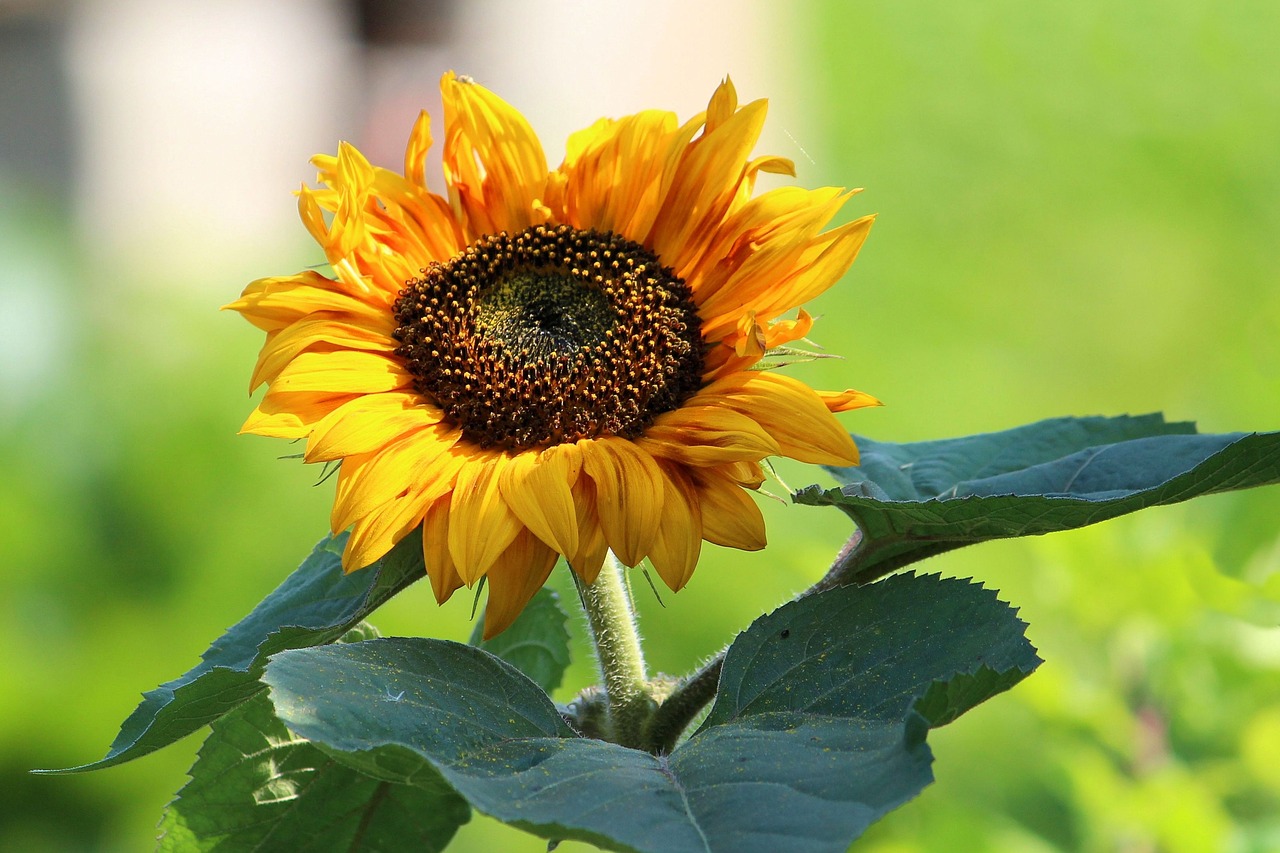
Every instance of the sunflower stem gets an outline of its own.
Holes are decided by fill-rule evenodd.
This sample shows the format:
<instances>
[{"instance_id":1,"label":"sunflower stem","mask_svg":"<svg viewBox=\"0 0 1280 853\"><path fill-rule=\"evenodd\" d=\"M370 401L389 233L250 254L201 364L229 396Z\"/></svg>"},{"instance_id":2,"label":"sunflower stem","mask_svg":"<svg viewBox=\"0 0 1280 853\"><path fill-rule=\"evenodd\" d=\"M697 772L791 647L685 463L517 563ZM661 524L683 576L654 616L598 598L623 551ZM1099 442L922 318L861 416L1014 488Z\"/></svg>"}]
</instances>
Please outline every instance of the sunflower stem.
<instances>
[{"instance_id":1,"label":"sunflower stem","mask_svg":"<svg viewBox=\"0 0 1280 853\"><path fill-rule=\"evenodd\" d=\"M603 568L593 583L582 587L582 597L589 624L608 704L610 739L623 746L637 748L641 746L644 730L657 704L651 695L632 601L626 586L624 568L611 551Z\"/></svg>"}]
</instances>

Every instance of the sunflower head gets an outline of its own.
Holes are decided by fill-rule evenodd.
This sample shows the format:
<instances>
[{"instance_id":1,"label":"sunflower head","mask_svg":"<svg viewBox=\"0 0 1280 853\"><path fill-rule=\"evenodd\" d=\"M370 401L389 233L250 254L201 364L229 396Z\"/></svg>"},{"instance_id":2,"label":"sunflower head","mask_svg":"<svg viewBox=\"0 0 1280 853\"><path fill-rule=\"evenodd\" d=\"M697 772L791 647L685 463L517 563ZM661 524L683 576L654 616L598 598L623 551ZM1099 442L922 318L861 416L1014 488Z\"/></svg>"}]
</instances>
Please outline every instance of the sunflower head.
<instances>
[{"instance_id":1,"label":"sunflower head","mask_svg":"<svg viewBox=\"0 0 1280 853\"><path fill-rule=\"evenodd\" d=\"M760 461L773 454L821 464L853 465L858 451L832 413L877 403L859 391L821 392L764 367L767 353L807 335L813 320L800 306L838 280L852 263L871 225L871 217L825 229L852 192L789 187L753 194L759 172L794 174L791 162L779 157L750 158L765 116L764 100L741 106L726 79L703 113L682 124L668 111L601 120L570 137L564 162L552 170L525 118L491 92L450 72L443 77L445 197L427 189L424 158L433 141L425 112L412 129L402 174L373 166L350 144L315 158L321 188L299 190L301 220L326 253L333 276L311 272L254 281L231 306L268 335L250 383L270 386L241 431L305 440L307 461L341 462L330 526L351 531L342 560L348 572L368 565L421 525L425 565L439 602L483 577L488 581L485 636L505 629L544 582L560 554L585 583L592 583L609 549L630 567L647 558L673 591L689 581L704 540L748 551L764 547L764 520L748 493L764 481Z\"/></svg>"},{"instance_id":2,"label":"sunflower head","mask_svg":"<svg viewBox=\"0 0 1280 853\"><path fill-rule=\"evenodd\" d=\"M687 285L642 246L611 233L583 230L564 225L535 225L514 235L504 232L485 236L445 263L435 262L407 284L395 304L398 348L421 396L440 407L470 442L518 451L606 435L638 438L657 415L677 408L701 386L703 350L698 313Z\"/></svg>"}]
</instances>

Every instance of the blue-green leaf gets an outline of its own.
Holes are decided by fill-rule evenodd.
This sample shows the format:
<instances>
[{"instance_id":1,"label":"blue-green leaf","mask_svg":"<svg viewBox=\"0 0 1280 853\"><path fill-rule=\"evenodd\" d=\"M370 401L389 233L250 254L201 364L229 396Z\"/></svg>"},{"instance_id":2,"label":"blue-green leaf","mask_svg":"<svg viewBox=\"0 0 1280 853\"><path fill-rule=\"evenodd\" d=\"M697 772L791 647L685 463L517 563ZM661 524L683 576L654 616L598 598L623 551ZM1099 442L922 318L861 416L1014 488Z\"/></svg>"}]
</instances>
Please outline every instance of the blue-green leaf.
<instances>
[{"instance_id":1,"label":"blue-green leaf","mask_svg":"<svg viewBox=\"0 0 1280 853\"><path fill-rule=\"evenodd\" d=\"M95 770L129 761L168 745L228 713L263 689L258 679L269 655L281 650L332 643L388 599L423 576L421 539L416 532L398 544L390 553L369 568L349 574L342 573L341 560L346 534L322 540L302 565L248 615L211 644L199 664L181 676L145 694L139 707L128 717L104 759L53 773Z\"/></svg>"},{"instance_id":2,"label":"blue-green leaf","mask_svg":"<svg viewBox=\"0 0 1280 853\"><path fill-rule=\"evenodd\" d=\"M855 437L863 457L860 467L829 469L843 485L826 491L814 485L793 495L797 504L837 506L854 520L864 535L855 578L870 576L946 550L989 539L1042 534L1081 527L1149 507L1175 503L1211 493L1280 483L1280 433L1196 434L1191 423L1166 424L1158 414L1139 417L1053 419L1002 432L938 441L896 444Z\"/></svg>"},{"instance_id":3,"label":"blue-green leaf","mask_svg":"<svg viewBox=\"0 0 1280 853\"><path fill-rule=\"evenodd\" d=\"M483 619L477 620L470 643L508 662L549 693L559 686L570 661L570 637L567 627L568 616L560 606L558 593L544 586L539 590L513 623L499 635L486 641L482 640Z\"/></svg>"},{"instance_id":4,"label":"blue-green leaf","mask_svg":"<svg viewBox=\"0 0 1280 853\"><path fill-rule=\"evenodd\" d=\"M841 588L790 604L756 622L727 652L720 697L703 728L669 756L659 756L573 735L543 691L514 668L474 647L427 639L392 639L284 652L272 658L265 675L278 714L290 729L346 763L384 779L424 762L446 779L474 808L548 839L578 838L614 850L672 853L716 851L841 851L874 820L913 796L932 779L925 731L1018 681L1039 662L1009 607L975 584L904 575L877 585Z\"/></svg>"},{"instance_id":5,"label":"blue-green leaf","mask_svg":"<svg viewBox=\"0 0 1280 853\"><path fill-rule=\"evenodd\" d=\"M725 658L715 702L700 731L753 715L784 712L863 720L903 721L934 685L969 684L985 667L1011 680L1002 685L980 680L989 690L957 690L954 701L940 705L944 709L925 716L934 725L953 717L1027 676L1041 662L1024 635L1026 626L994 592L970 581L904 573L863 587L843 587L794 601L761 618L734 641ZM937 697L930 700L930 708L939 706Z\"/></svg>"},{"instance_id":6,"label":"blue-green leaf","mask_svg":"<svg viewBox=\"0 0 1280 853\"><path fill-rule=\"evenodd\" d=\"M412 784L398 784L365 775L341 763L290 731L276 718L267 697L261 693L212 724L212 730L190 772L191 779L167 809L161 824L159 850L181 853L188 851L246 851L279 850L319 853L335 850L388 851L443 851L459 826L471 819L469 805L437 774L419 774Z\"/></svg>"}]
</instances>

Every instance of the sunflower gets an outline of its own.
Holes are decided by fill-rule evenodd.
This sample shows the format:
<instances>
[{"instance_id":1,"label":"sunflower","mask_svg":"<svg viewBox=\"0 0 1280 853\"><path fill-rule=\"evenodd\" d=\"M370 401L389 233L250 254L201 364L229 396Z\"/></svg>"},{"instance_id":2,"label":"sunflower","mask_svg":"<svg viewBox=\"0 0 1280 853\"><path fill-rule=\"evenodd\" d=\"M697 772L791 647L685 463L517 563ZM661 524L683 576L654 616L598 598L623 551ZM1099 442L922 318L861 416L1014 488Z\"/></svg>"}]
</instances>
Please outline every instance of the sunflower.
<instances>
[{"instance_id":1,"label":"sunflower","mask_svg":"<svg viewBox=\"0 0 1280 853\"><path fill-rule=\"evenodd\" d=\"M569 138L563 163L552 171L528 122L506 102L468 79L448 73L443 77L445 198L428 190L424 162L433 140L425 111L413 126L401 174L373 166L351 144L314 158L322 188L298 191L300 216L332 266L332 278L313 271L255 281L229 307L267 333L249 387L270 386L241 432L304 440L307 462L340 462L330 527L350 531L342 561L347 572L366 567L421 525L425 566L438 601L487 577L486 637L505 629L544 582L561 554L585 584L594 582L609 549L628 567L647 559L672 591L686 585L705 541L748 551L765 546L763 517L748 492L763 484L762 459L776 455L835 466L857 463L857 448L832 413L877 403L859 391L821 392L768 368L768 354L808 334L813 319L799 306L836 282L851 265L871 226L871 216L823 231L853 191L787 187L752 196L759 172L795 175L792 162L774 155L748 159L763 125L766 101L740 105L728 79L717 88L704 113L681 125L672 113L654 110L597 122Z\"/></svg>"}]
</instances>

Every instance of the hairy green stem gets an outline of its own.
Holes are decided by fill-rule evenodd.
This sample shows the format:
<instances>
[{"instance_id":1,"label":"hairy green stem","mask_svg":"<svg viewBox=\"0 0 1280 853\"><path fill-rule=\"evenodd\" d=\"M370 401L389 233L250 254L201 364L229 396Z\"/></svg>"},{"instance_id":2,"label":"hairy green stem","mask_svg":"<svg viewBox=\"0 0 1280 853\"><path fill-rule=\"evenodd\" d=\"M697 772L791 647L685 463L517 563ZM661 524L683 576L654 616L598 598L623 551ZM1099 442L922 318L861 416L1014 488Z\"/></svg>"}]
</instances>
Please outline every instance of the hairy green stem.
<instances>
[{"instance_id":1,"label":"hairy green stem","mask_svg":"<svg viewBox=\"0 0 1280 853\"><path fill-rule=\"evenodd\" d=\"M609 739L624 746L640 749L645 729L655 706L650 690L632 602L625 581L624 568L611 552L603 568L593 583L582 587L582 599L587 616L607 699Z\"/></svg>"}]
</instances>

